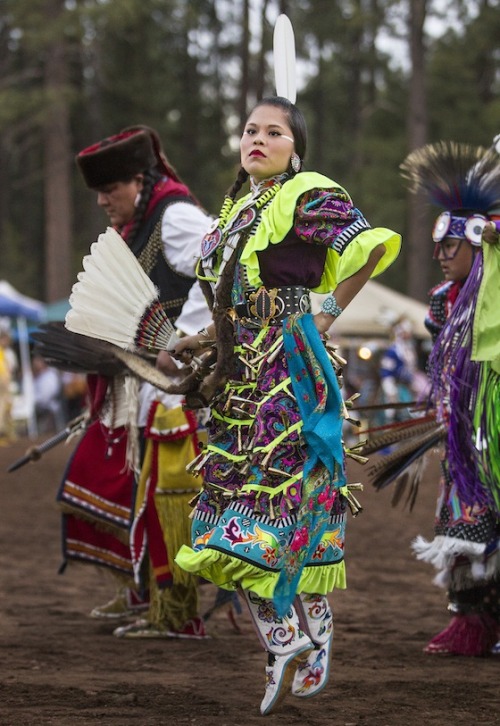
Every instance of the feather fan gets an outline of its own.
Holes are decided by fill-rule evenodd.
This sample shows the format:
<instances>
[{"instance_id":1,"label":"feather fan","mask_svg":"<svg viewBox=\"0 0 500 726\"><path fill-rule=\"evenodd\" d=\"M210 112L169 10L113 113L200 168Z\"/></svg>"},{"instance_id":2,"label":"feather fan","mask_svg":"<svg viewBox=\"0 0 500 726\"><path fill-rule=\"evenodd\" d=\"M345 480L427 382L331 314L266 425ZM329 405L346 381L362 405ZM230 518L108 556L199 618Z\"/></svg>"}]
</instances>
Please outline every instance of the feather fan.
<instances>
[{"instance_id":1,"label":"feather fan","mask_svg":"<svg viewBox=\"0 0 500 726\"><path fill-rule=\"evenodd\" d=\"M291 103L295 103L296 99L296 70L295 47L294 31L290 20L284 13L278 16L274 29L273 42L274 71L276 91L277 95L288 99Z\"/></svg>"},{"instance_id":2,"label":"feather fan","mask_svg":"<svg viewBox=\"0 0 500 726\"><path fill-rule=\"evenodd\" d=\"M116 357L121 360L128 370L137 377L151 384L157 388L167 393L176 393L174 386L174 380L160 371L156 366L152 365L140 355L118 348L115 352ZM184 376L191 368L179 369L179 377Z\"/></svg>"},{"instance_id":3,"label":"feather fan","mask_svg":"<svg viewBox=\"0 0 500 726\"><path fill-rule=\"evenodd\" d=\"M42 324L39 330L32 334L35 341L35 350L52 366L62 370L84 373L95 373L106 376L113 377L120 374L128 373L150 383L159 389L168 392L173 383L172 379L166 376L157 368L146 360L143 355L124 350L108 342L72 332L66 329L62 323L53 322Z\"/></svg>"},{"instance_id":4,"label":"feather fan","mask_svg":"<svg viewBox=\"0 0 500 726\"><path fill-rule=\"evenodd\" d=\"M115 347L106 342L68 331L62 322L43 323L32 335L35 342L34 351L43 357L50 366L63 370L86 374L91 373L96 373L106 376L112 376L123 373L125 366L114 354Z\"/></svg>"},{"instance_id":5,"label":"feather fan","mask_svg":"<svg viewBox=\"0 0 500 726\"><path fill-rule=\"evenodd\" d=\"M109 342L125 350L133 350L139 347L157 350L166 349L173 346L177 339L174 327L166 315L158 298L158 291L120 235L113 228L108 228L91 247L90 254L83 258L83 272L79 273L69 300L71 307L66 316L65 325L70 331Z\"/></svg>"}]
</instances>

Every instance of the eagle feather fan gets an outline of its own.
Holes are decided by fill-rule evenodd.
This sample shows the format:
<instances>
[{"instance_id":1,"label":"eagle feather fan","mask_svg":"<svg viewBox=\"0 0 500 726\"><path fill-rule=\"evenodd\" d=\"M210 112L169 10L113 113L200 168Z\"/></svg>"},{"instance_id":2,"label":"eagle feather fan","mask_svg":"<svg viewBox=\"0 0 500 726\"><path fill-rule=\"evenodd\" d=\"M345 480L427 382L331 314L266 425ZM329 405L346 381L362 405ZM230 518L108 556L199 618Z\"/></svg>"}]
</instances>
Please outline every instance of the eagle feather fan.
<instances>
[{"instance_id":1,"label":"eagle feather fan","mask_svg":"<svg viewBox=\"0 0 500 726\"><path fill-rule=\"evenodd\" d=\"M113 228L108 228L90 248L90 254L83 258L83 271L78 274L69 299L71 308L65 317L65 325L70 331L109 342L125 350L132 350L140 347L157 350L171 348L177 339L174 327L159 302L157 290L121 236Z\"/></svg>"}]
</instances>

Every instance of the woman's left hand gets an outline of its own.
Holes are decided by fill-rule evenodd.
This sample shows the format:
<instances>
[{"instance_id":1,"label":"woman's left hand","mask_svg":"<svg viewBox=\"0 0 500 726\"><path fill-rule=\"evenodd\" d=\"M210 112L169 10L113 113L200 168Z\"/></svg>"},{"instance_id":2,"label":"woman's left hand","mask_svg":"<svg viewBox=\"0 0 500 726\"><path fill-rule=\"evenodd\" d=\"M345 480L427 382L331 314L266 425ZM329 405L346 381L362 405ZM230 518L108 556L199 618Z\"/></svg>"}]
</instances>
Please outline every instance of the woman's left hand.
<instances>
[{"instance_id":1,"label":"woman's left hand","mask_svg":"<svg viewBox=\"0 0 500 726\"><path fill-rule=\"evenodd\" d=\"M495 223L492 221L487 222L483 229L482 234L482 242L487 244L494 245L498 244L499 242L500 235Z\"/></svg>"},{"instance_id":2,"label":"woman's left hand","mask_svg":"<svg viewBox=\"0 0 500 726\"><path fill-rule=\"evenodd\" d=\"M156 367L163 373L168 376L173 376L178 375L179 371L179 367L175 362L170 354L167 351L163 350L158 353L156 360Z\"/></svg>"}]
</instances>

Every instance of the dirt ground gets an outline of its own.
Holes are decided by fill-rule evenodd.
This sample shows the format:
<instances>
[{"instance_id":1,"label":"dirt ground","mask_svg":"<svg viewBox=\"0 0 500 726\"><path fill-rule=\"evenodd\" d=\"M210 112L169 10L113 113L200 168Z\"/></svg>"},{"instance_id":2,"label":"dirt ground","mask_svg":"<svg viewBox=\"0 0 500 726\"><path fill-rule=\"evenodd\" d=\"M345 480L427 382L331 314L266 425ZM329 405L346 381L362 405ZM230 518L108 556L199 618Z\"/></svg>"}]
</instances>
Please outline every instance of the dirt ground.
<instances>
[{"instance_id":1,"label":"dirt ground","mask_svg":"<svg viewBox=\"0 0 500 726\"><path fill-rule=\"evenodd\" d=\"M348 589L330 596L337 618L331 681L324 691L309 701L288 696L276 712L263 719L258 710L263 693L265 658L245 613L240 617L241 635L233 630L225 612L218 612L207 624L211 638L204 641L166 640L133 641L112 637L112 626L88 618L90 609L107 601L112 593L110 581L91 566L70 566L63 575L57 574L60 563L60 517L54 500L59 480L71 449L62 444L16 472L6 473L6 468L22 454L30 442L22 439L0 451L0 726L58 725L151 726L253 726L258 724L316 726L455 726L474 724L500 724L500 703L497 683L500 670L500 658L469 659L426 656L421 651L427 640L446 624L445 594L433 585L429 567L414 560L409 546L415 534L431 535L437 472L436 460L431 460L413 513L390 508L390 492L375 493L367 486L361 496L364 512L349 522L347 539ZM350 468L351 482L366 478L366 469ZM212 585L202 587L202 604L212 601Z\"/></svg>"}]
</instances>

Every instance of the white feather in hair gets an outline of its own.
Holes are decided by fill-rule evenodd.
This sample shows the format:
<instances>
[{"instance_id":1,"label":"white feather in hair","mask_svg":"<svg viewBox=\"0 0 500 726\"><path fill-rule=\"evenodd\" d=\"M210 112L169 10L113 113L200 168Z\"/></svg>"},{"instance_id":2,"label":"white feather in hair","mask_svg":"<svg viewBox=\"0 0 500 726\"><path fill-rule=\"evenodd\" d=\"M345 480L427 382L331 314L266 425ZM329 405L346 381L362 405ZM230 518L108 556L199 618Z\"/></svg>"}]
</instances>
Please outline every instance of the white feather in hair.
<instances>
[{"instance_id":1,"label":"white feather in hair","mask_svg":"<svg viewBox=\"0 0 500 726\"><path fill-rule=\"evenodd\" d=\"M132 350L140 347L157 350L171 348L177 339L174 327L166 315L158 299L158 291L120 235L113 228L108 228L91 247L90 254L83 258L83 272L78 273L78 280L73 287L69 301L71 307L66 316L65 325L70 331L109 342L125 350Z\"/></svg>"},{"instance_id":2,"label":"white feather in hair","mask_svg":"<svg viewBox=\"0 0 500 726\"><path fill-rule=\"evenodd\" d=\"M296 69L295 46L294 31L290 20L284 13L278 16L274 29L273 44L274 70L276 93L277 95L288 99L291 103L295 103L296 99Z\"/></svg>"}]
</instances>

